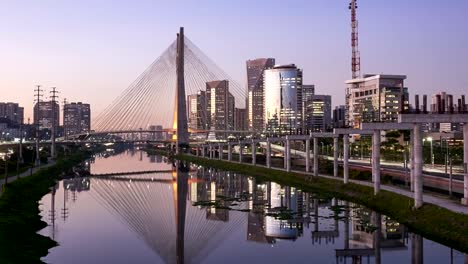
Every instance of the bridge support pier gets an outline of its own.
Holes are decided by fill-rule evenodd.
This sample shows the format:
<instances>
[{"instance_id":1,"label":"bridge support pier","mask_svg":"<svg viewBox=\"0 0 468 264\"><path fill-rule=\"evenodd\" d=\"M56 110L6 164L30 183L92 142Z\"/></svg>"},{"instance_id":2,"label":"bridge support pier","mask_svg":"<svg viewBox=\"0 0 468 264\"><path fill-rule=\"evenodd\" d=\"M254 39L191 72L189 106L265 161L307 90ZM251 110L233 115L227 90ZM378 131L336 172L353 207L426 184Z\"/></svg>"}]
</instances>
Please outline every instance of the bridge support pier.
<instances>
[{"instance_id":1,"label":"bridge support pier","mask_svg":"<svg viewBox=\"0 0 468 264\"><path fill-rule=\"evenodd\" d=\"M285 159L285 167L286 171L290 172L291 170L291 154L290 147L291 143L288 134L286 137L285 154L284 153Z\"/></svg>"},{"instance_id":2,"label":"bridge support pier","mask_svg":"<svg viewBox=\"0 0 468 264\"><path fill-rule=\"evenodd\" d=\"M243 146L241 142L239 142L239 163L242 163L243 157Z\"/></svg>"},{"instance_id":3,"label":"bridge support pier","mask_svg":"<svg viewBox=\"0 0 468 264\"><path fill-rule=\"evenodd\" d=\"M228 143L228 161L232 161L232 144L230 143Z\"/></svg>"},{"instance_id":4,"label":"bridge support pier","mask_svg":"<svg viewBox=\"0 0 468 264\"><path fill-rule=\"evenodd\" d=\"M468 205L468 123L464 123L463 126L463 137L464 143L463 148L464 152L464 196L461 201L463 205Z\"/></svg>"},{"instance_id":5,"label":"bridge support pier","mask_svg":"<svg viewBox=\"0 0 468 264\"><path fill-rule=\"evenodd\" d=\"M221 160L223 159L223 147L221 143L219 143L218 146L219 154L219 158L218 156L219 160Z\"/></svg>"},{"instance_id":6,"label":"bridge support pier","mask_svg":"<svg viewBox=\"0 0 468 264\"><path fill-rule=\"evenodd\" d=\"M252 141L252 165L254 165L255 167L256 163L256 142Z\"/></svg>"},{"instance_id":7,"label":"bridge support pier","mask_svg":"<svg viewBox=\"0 0 468 264\"><path fill-rule=\"evenodd\" d=\"M202 157L206 157L205 152L205 147L203 144L201 147L201 153Z\"/></svg>"},{"instance_id":8,"label":"bridge support pier","mask_svg":"<svg viewBox=\"0 0 468 264\"><path fill-rule=\"evenodd\" d=\"M414 189L414 203L415 201L414 208L420 208L423 204L423 188L422 169L423 165L422 152L422 135L421 124L415 123L413 128L414 132Z\"/></svg>"},{"instance_id":9,"label":"bridge support pier","mask_svg":"<svg viewBox=\"0 0 468 264\"><path fill-rule=\"evenodd\" d=\"M209 147L210 159L213 159L214 157L214 153L212 144L210 144Z\"/></svg>"},{"instance_id":10,"label":"bridge support pier","mask_svg":"<svg viewBox=\"0 0 468 264\"><path fill-rule=\"evenodd\" d=\"M305 141L306 149L306 172L310 172L310 139L309 139Z\"/></svg>"},{"instance_id":11,"label":"bridge support pier","mask_svg":"<svg viewBox=\"0 0 468 264\"><path fill-rule=\"evenodd\" d=\"M313 146L314 164L314 176L318 176L318 137L314 137L313 140Z\"/></svg>"},{"instance_id":12,"label":"bridge support pier","mask_svg":"<svg viewBox=\"0 0 468 264\"><path fill-rule=\"evenodd\" d=\"M410 189L413 193L414 191L414 185L415 179L414 175L415 170L414 161L414 130L410 130Z\"/></svg>"},{"instance_id":13,"label":"bridge support pier","mask_svg":"<svg viewBox=\"0 0 468 264\"><path fill-rule=\"evenodd\" d=\"M338 141L339 143L339 139L340 138L336 137L334 139L333 137L334 159L333 163L334 167L334 177L338 177L338 150L339 146Z\"/></svg>"},{"instance_id":14,"label":"bridge support pier","mask_svg":"<svg viewBox=\"0 0 468 264\"><path fill-rule=\"evenodd\" d=\"M380 140L380 130L374 130L372 144L373 142L372 155L372 174L374 185L374 195L377 195L380 191Z\"/></svg>"},{"instance_id":15,"label":"bridge support pier","mask_svg":"<svg viewBox=\"0 0 468 264\"><path fill-rule=\"evenodd\" d=\"M346 185L349 181L349 163L348 165L349 159L349 134L343 134L343 181Z\"/></svg>"},{"instance_id":16,"label":"bridge support pier","mask_svg":"<svg viewBox=\"0 0 468 264\"><path fill-rule=\"evenodd\" d=\"M267 139L267 143L266 156L266 164L267 168L271 168L271 143L269 139Z\"/></svg>"}]
</instances>

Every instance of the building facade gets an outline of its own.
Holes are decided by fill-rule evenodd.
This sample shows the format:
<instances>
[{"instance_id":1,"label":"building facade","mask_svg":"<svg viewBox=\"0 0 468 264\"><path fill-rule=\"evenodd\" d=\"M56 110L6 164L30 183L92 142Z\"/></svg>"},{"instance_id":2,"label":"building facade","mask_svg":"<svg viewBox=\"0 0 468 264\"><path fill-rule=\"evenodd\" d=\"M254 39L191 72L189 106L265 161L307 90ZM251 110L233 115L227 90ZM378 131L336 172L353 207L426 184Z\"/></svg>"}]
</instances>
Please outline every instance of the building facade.
<instances>
[{"instance_id":1,"label":"building facade","mask_svg":"<svg viewBox=\"0 0 468 264\"><path fill-rule=\"evenodd\" d=\"M445 92L439 92L439 93L432 95L432 100L430 108L431 113L440 113L438 114L447 113L453 113L457 107L454 103L453 97L454 96ZM433 132L448 132L457 131L461 130L462 126L458 123L430 123L429 126L429 130Z\"/></svg>"},{"instance_id":2,"label":"building facade","mask_svg":"<svg viewBox=\"0 0 468 264\"><path fill-rule=\"evenodd\" d=\"M294 133L301 129L302 129L303 104L302 91L302 70L298 68L294 64L277 66L264 71L264 104L265 109L264 118L264 130L268 132L281 134Z\"/></svg>"},{"instance_id":3,"label":"building facade","mask_svg":"<svg viewBox=\"0 0 468 264\"><path fill-rule=\"evenodd\" d=\"M9 120L17 124L23 124L24 122L24 108L20 107L18 103L7 102L7 103L0 102L0 118L4 118Z\"/></svg>"},{"instance_id":4,"label":"building facade","mask_svg":"<svg viewBox=\"0 0 468 264\"><path fill-rule=\"evenodd\" d=\"M346 106L344 105L338 105L340 106L336 106L333 111L333 128L344 128L346 125L346 117L345 119Z\"/></svg>"},{"instance_id":5,"label":"building facade","mask_svg":"<svg viewBox=\"0 0 468 264\"><path fill-rule=\"evenodd\" d=\"M235 108L235 119L234 126L236 131L244 131L248 130L247 113L246 109L244 108Z\"/></svg>"},{"instance_id":6,"label":"building facade","mask_svg":"<svg viewBox=\"0 0 468 264\"><path fill-rule=\"evenodd\" d=\"M368 74L361 78L346 81L347 89L349 96L346 101L346 109L347 125L351 127L359 127L362 122L396 122L401 111L405 111L409 109L409 101L408 90L404 85L405 75L386 75L382 74L376 75L372 74Z\"/></svg>"},{"instance_id":7,"label":"building facade","mask_svg":"<svg viewBox=\"0 0 468 264\"><path fill-rule=\"evenodd\" d=\"M247 76L247 102L246 106L248 125L248 129L251 131L262 131L264 128L264 71L273 67L275 63L275 59L271 58L259 58L261 59L249 60L246 62Z\"/></svg>"},{"instance_id":8,"label":"building facade","mask_svg":"<svg viewBox=\"0 0 468 264\"><path fill-rule=\"evenodd\" d=\"M59 126L60 114L60 108L57 102L53 103L52 101L42 101L35 104L34 109L34 124L39 126L39 129L46 129L51 130L54 123L57 128Z\"/></svg>"},{"instance_id":9,"label":"building facade","mask_svg":"<svg viewBox=\"0 0 468 264\"><path fill-rule=\"evenodd\" d=\"M188 96L187 104L188 114L188 123L189 121L188 127L192 129L208 129L207 124L207 99L205 91L198 91L198 93Z\"/></svg>"},{"instance_id":10,"label":"building facade","mask_svg":"<svg viewBox=\"0 0 468 264\"><path fill-rule=\"evenodd\" d=\"M332 104L330 95L312 95L305 103L305 116L304 120L306 131L319 132L329 131L332 127L331 104Z\"/></svg>"},{"instance_id":11,"label":"building facade","mask_svg":"<svg viewBox=\"0 0 468 264\"><path fill-rule=\"evenodd\" d=\"M63 120L63 124L65 137L71 135L89 132L91 129L91 112L89 104L85 104L81 102L73 103L68 103L64 105L63 114L64 115Z\"/></svg>"},{"instance_id":12,"label":"building facade","mask_svg":"<svg viewBox=\"0 0 468 264\"><path fill-rule=\"evenodd\" d=\"M219 81L206 82L207 117L207 128L218 130L234 130L234 122L235 100L233 95L229 91L229 80L219 80Z\"/></svg>"}]
</instances>

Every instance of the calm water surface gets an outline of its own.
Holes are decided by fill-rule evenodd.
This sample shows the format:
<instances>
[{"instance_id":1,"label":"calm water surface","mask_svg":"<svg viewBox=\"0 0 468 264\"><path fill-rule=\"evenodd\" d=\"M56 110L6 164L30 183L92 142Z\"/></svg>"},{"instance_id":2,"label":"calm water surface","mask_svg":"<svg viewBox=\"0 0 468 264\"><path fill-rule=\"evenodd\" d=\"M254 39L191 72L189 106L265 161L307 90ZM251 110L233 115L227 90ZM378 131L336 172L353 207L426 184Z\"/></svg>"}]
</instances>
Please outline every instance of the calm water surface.
<instances>
[{"instance_id":1,"label":"calm water surface","mask_svg":"<svg viewBox=\"0 0 468 264\"><path fill-rule=\"evenodd\" d=\"M464 254L411 233L402 225L383 215L373 212L362 206L334 199L325 199L289 186L281 186L273 182L257 182L254 178L228 172L211 170L180 163L172 164L157 156L149 157L141 151L127 151L121 154L100 156L82 165L80 171L87 170L95 176L71 179L60 181L41 201L41 216L50 225L39 232L56 240L60 245L52 249L43 260L48 263L164 263L257 263L465 263L468 259ZM101 175L107 173L134 172L139 171L158 171L152 173L128 175Z\"/></svg>"}]
</instances>

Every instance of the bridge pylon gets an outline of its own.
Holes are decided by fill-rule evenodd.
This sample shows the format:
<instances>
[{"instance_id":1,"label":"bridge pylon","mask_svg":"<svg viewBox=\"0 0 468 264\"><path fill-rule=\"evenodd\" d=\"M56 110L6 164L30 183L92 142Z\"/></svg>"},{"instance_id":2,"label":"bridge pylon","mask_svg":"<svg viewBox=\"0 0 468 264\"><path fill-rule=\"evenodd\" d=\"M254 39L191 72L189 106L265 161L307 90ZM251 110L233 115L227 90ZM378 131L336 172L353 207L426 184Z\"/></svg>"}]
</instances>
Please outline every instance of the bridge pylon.
<instances>
[{"instance_id":1,"label":"bridge pylon","mask_svg":"<svg viewBox=\"0 0 468 264\"><path fill-rule=\"evenodd\" d=\"M174 123L176 131L176 152L179 153L183 148L187 147L189 142L188 129L187 111L186 102L185 87L184 68L184 51L185 47L184 40L184 29L182 26L177 36L177 42L176 65L176 85L174 117Z\"/></svg>"}]
</instances>

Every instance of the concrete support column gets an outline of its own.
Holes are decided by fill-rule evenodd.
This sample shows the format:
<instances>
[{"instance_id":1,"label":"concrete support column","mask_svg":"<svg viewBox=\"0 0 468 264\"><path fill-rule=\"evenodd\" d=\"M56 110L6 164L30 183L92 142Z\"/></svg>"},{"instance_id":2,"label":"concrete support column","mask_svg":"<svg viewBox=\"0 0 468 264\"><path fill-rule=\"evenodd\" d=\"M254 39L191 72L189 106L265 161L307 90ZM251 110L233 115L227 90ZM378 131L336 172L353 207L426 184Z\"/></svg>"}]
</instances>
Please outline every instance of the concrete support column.
<instances>
[{"instance_id":1,"label":"concrete support column","mask_svg":"<svg viewBox=\"0 0 468 264\"><path fill-rule=\"evenodd\" d=\"M232 161L232 144L230 143L228 143L228 161Z\"/></svg>"},{"instance_id":2,"label":"concrete support column","mask_svg":"<svg viewBox=\"0 0 468 264\"><path fill-rule=\"evenodd\" d=\"M318 176L318 139L319 138L315 137L313 139L313 149L314 167L314 172L313 170L314 176Z\"/></svg>"},{"instance_id":3,"label":"concrete support column","mask_svg":"<svg viewBox=\"0 0 468 264\"><path fill-rule=\"evenodd\" d=\"M243 146L239 141L239 162L242 163L243 155Z\"/></svg>"},{"instance_id":4,"label":"concrete support column","mask_svg":"<svg viewBox=\"0 0 468 264\"><path fill-rule=\"evenodd\" d=\"M310 172L310 139L307 139L305 143L306 147L306 172Z\"/></svg>"},{"instance_id":5,"label":"concrete support column","mask_svg":"<svg viewBox=\"0 0 468 264\"><path fill-rule=\"evenodd\" d=\"M414 130L410 130L410 189L413 193L414 191L414 172L415 168L414 163Z\"/></svg>"},{"instance_id":6,"label":"concrete support column","mask_svg":"<svg viewBox=\"0 0 468 264\"><path fill-rule=\"evenodd\" d=\"M210 143L209 147L209 151L210 155L209 153L210 159L211 159L215 158L214 157L213 147Z\"/></svg>"},{"instance_id":7,"label":"concrete support column","mask_svg":"<svg viewBox=\"0 0 468 264\"><path fill-rule=\"evenodd\" d=\"M349 181L349 163L348 165L349 159L349 136L348 134L344 134L343 137L343 181L346 185Z\"/></svg>"},{"instance_id":8,"label":"concrete support column","mask_svg":"<svg viewBox=\"0 0 468 264\"><path fill-rule=\"evenodd\" d=\"M378 194L380 190L380 143L381 139L380 130L374 130L373 135L372 146L373 144L372 153L373 158L372 167L372 173L374 180L374 195Z\"/></svg>"},{"instance_id":9,"label":"concrete support column","mask_svg":"<svg viewBox=\"0 0 468 264\"><path fill-rule=\"evenodd\" d=\"M267 141L266 158L266 164L267 168L271 168L271 143L268 139Z\"/></svg>"},{"instance_id":10,"label":"concrete support column","mask_svg":"<svg viewBox=\"0 0 468 264\"><path fill-rule=\"evenodd\" d=\"M203 144L201 147L201 153L202 157L203 157L207 156L205 154L205 147Z\"/></svg>"},{"instance_id":11,"label":"concrete support column","mask_svg":"<svg viewBox=\"0 0 468 264\"><path fill-rule=\"evenodd\" d=\"M464 151L464 177L464 196L462 199L462 204L464 205L468 205L468 123L463 124L463 137L464 143L463 147Z\"/></svg>"},{"instance_id":12,"label":"concrete support column","mask_svg":"<svg viewBox=\"0 0 468 264\"><path fill-rule=\"evenodd\" d=\"M256 165L256 142L252 141L252 165Z\"/></svg>"},{"instance_id":13,"label":"concrete support column","mask_svg":"<svg viewBox=\"0 0 468 264\"><path fill-rule=\"evenodd\" d=\"M334 159L333 163L334 167L334 177L338 177L338 157L339 149L338 151L339 145L339 139L340 138L337 137L333 138L334 154Z\"/></svg>"},{"instance_id":14,"label":"concrete support column","mask_svg":"<svg viewBox=\"0 0 468 264\"><path fill-rule=\"evenodd\" d=\"M422 144L422 132L420 124L414 124L414 154L414 195L415 205L414 203L415 208L420 208L423 204L423 186L422 169L423 165Z\"/></svg>"},{"instance_id":15,"label":"concrete support column","mask_svg":"<svg viewBox=\"0 0 468 264\"><path fill-rule=\"evenodd\" d=\"M219 150L218 155L219 160L222 160L223 158L223 147L219 142L218 147L218 152Z\"/></svg>"},{"instance_id":16,"label":"concrete support column","mask_svg":"<svg viewBox=\"0 0 468 264\"><path fill-rule=\"evenodd\" d=\"M411 263L418 264L423 264L423 238L421 235L413 234L412 235L411 254Z\"/></svg>"},{"instance_id":17,"label":"concrete support column","mask_svg":"<svg viewBox=\"0 0 468 264\"><path fill-rule=\"evenodd\" d=\"M198 158L199 154L199 148L197 145L196 150L196 155Z\"/></svg>"},{"instance_id":18,"label":"concrete support column","mask_svg":"<svg viewBox=\"0 0 468 264\"><path fill-rule=\"evenodd\" d=\"M285 151L286 167L286 171L290 172L291 170L291 143L289 139L289 136L286 136L286 146Z\"/></svg>"}]
</instances>

